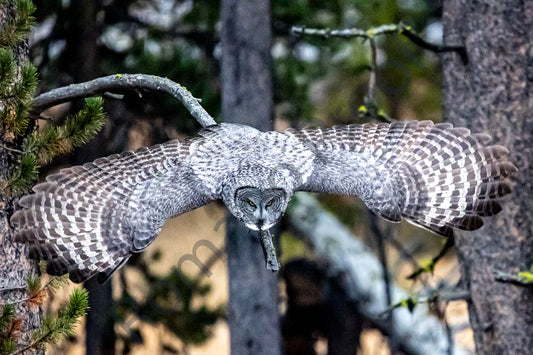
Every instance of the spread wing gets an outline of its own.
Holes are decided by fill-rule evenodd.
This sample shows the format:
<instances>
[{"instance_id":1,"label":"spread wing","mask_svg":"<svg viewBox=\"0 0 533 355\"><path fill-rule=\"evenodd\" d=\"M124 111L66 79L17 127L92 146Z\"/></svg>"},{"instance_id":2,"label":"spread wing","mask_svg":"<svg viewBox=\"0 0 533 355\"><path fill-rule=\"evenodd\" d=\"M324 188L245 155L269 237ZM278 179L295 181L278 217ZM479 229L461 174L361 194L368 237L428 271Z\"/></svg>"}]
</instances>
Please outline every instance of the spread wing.
<instances>
[{"instance_id":1,"label":"spread wing","mask_svg":"<svg viewBox=\"0 0 533 355\"><path fill-rule=\"evenodd\" d=\"M68 272L73 282L82 282L98 273L99 281L103 282L134 253L143 250L155 239L166 219L186 212L206 204L216 198L205 186L205 182L197 178L189 164L189 142L173 141L160 145L99 159L85 165L68 168L47 177L47 181L34 187L35 194L25 196L18 203L24 208L14 214L11 221L18 227L15 237L17 241L31 243L33 256L47 261L47 273L54 275L62 275Z\"/></svg>"},{"instance_id":2,"label":"spread wing","mask_svg":"<svg viewBox=\"0 0 533 355\"><path fill-rule=\"evenodd\" d=\"M417 121L403 122L399 121L391 124L373 124L337 126L326 129L313 129L285 132L294 137L314 153L314 166L311 174L299 189L305 191L357 195L375 213L391 221L399 222L403 216L408 220L442 235L449 236L454 228L473 230L480 228L483 224L482 216L494 215L502 209L498 199L511 192L510 186L502 180L517 169L504 159L508 152L503 146L487 145L490 136L470 134L469 130L462 128L453 128L451 124L434 124L430 121Z\"/></svg>"}]
</instances>

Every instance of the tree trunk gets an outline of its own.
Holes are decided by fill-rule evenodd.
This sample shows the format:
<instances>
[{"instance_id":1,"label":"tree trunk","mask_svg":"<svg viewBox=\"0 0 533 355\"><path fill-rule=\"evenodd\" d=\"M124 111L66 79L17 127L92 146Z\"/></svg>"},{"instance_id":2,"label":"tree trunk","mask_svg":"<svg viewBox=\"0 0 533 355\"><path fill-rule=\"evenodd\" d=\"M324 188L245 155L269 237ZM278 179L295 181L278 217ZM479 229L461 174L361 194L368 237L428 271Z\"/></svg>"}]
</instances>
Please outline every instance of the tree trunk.
<instances>
[{"instance_id":1,"label":"tree trunk","mask_svg":"<svg viewBox=\"0 0 533 355\"><path fill-rule=\"evenodd\" d=\"M222 49L222 112L225 121L250 125L262 130L272 129L272 90L270 50L271 38L270 3L264 0L252 1L224 0L221 7L222 31L221 35ZM232 354L281 354L281 342L277 301L277 276L266 269L264 256L256 232L251 232L233 217L228 215L227 225L226 249L228 254L229 284L228 322L230 329Z\"/></svg>"},{"instance_id":2,"label":"tree trunk","mask_svg":"<svg viewBox=\"0 0 533 355\"><path fill-rule=\"evenodd\" d=\"M101 1L71 0L68 9L68 16L66 44L66 55L62 56L65 61L61 67L70 74L69 80L75 83L91 80L100 75L100 60L98 42L101 31L101 24L97 21L98 13L101 9ZM85 328L86 355L115 354L116 335L114 331L113 317L109 314L113 308L112 285L112 278L102 285L94 278L84 283L84 287L88 290L89 298L89 309L86 317ZM72 160L72 164L79 165L109 154L106 149L108 139L105 135L105 130L103 130L87 144L77 149ZM74 106L74 111L82 109L81 99Z\"/></svg>"},{"instance_id":3,"label":"tree trunk","mask_svg":"<svg viewBox=\"0 0 533 355\"><path fill-rule=\"evenodd\" d=\"M513 178L513 194L503 203L504 211L495 217L485 219L485 228L473 233L456 233L456 245L464 282L471 292L472 299L469 305L470 322L474 332L477 354L529 354L533 348L533 288L515 284L495 281L495 275L500 271L516 275L521 271L528 270L533 264L533 147L533 14L533 2L516 0L494 1L445 1L443 11L445 44L465 45L469 62L464 64L456 53L443 55L444 83L444 106L446 119L456 125L469 127L473 132L489 133L493 138L493 144L505 145L510 151L510 161L518 167L519 171Z\"/></svg>"},{"instance_id":4,"label":"tree trunk","mask_svg":"<svg viewBox=\"0 0 533 355\"><path fill-rule=\"evenodd\" d=\"M12 230L8 222L14 211L15 203L12 199L5 200L0 195L0 303L14 303L16 307L15 319L21 320L21 326L19 346L30 343L31 331L40 326L42 311L40 305L30 305L26 302L17 302L27 297L27 278L38 276L38 267L37 263L28 258L28 245L16 243L12 240ZM1 30L14 13L13 1L4 1L0 7L0 28ZM12 49L15 60L19 65L28 60L28 47L27 42L23 42ZM0 175L5 176L11 167L6 149L0 149ZM0 144L4 146L6 133L0 124ZM45 353L40 350L30 350L25 353ZM0 314L3 306L0 305ZM3 103L0 103L3 108Z\"/></svg>"}]
</instances>

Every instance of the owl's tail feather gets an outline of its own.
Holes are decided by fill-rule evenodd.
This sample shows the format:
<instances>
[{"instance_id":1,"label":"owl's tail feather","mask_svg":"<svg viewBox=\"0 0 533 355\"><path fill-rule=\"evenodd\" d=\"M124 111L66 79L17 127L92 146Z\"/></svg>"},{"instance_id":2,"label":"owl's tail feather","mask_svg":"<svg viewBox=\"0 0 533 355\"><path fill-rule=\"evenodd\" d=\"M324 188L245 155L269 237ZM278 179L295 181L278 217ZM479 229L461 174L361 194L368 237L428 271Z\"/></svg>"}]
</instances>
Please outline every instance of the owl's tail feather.
<instances>
[{"instance_id":1,"label":"owl's tail feather","mask_svg":"<svg viewBox=\"0 0 533 355\"><path fill-rule=\"evenodd\" d=\"M506 161L507 149L497 145L489 146L490 137L483 134L470 134L469 130L462 128L455 128L447 124L433 125L420 125L405 138L402 151L396 152L399 156L395 163L395 169L403 187L399 204L402 216L413 223L445 236L450 236L455 228L465 230L476 230L484 224L481 217L495 215L502 210L500 199L511 192L510 186L504 179L517 170L515 166Z\"/></svg>"},{"instance_id":2,"label":"owl's tail feather","mask_svg":"<svg viewBox=\"0 0 533 355\"><path fill-rule=\"evenodd\" d=\"M109 201L99 197L98 182L87 181L80 191L80 185L71 187L66 184L58 185L52 176L47 182L34 186L35 194L25 196L18 202L24 209L16 212L10 220L18 228L15 237L16 242L31 243L30 256L47 261L47 273L58 276L68 273L71 280L75 282L82 282L97 274L100 281L104 281L113 271L127 260L130 254L126 236L122 235L121 221L125 213L121 207L116 205L111 206ZM64 173L71 172L68 168Z\"/></svg>"}]
</instances>

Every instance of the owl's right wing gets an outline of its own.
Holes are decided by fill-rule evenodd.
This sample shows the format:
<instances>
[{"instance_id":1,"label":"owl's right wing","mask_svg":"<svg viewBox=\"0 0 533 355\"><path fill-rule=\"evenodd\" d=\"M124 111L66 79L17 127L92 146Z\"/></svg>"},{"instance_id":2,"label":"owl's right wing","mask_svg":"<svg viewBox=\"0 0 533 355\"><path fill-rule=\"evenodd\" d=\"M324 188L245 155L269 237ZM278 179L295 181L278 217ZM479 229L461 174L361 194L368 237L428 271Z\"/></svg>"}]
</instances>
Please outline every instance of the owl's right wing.
<instances>
[{"instance_id":1,"label":"owl's right wing","mask_svg":"<svg viewBox=\"0 0 533 355\"><path fill-rule=\"evenodd\" d=\"M73 282L82 282L98 273L98 280L103 282L134 253L143 250L155 239L166 219L205 205L216 198L195 175L187 162L189 155L189 141L181 143L177 140L160 145L98 159L91 163L65 169L47 177L47 181L34 187L35 194L25 196L19 202L23 209L15 213L10 221L18 227L15 237L17 241L30 244L33 256L47 261L47 273L54 275L62 275L68 272Z\"/></svg>"},{"instance_id":2,"label":"owl's right wing","mask_svg":"<svg viewBox=\"0 0 533 355\"><path fill-rule=\"evenodd\" d=\"M501 210L499 199L512 191L503 179L517 169L505 159L509 152L503 146L488 145L489 136L481 134L471 134L466 128L455 128L450 124L435 124L430 121L398 121L391 124L373 123L330 127L326 129L310 129L299 131L289 131L284 133L295 138L313 153L313 168L299 189L304 191L356 195L374 212L389 221L398 222L404 217L409 221L442 235L449 236L454 228L472 230L480 228L483 224L482 216L494 215Z\"/></svg>"}]
</instances>

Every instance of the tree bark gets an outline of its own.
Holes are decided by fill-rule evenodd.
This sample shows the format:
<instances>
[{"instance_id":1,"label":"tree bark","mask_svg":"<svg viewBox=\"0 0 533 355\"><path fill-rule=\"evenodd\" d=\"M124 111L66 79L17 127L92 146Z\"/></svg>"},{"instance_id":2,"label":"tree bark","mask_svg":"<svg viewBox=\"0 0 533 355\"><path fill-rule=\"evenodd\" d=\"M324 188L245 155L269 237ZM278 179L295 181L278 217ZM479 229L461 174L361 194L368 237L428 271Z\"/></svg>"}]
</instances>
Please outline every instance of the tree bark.
<instances>
[{"instance_id":1,"label":"tree bark","mask_svg":"<svg viewBox=\"0 0 533 355\"><path fill-rule=\"evenodd\" d=\"M17 302L22 299L27 298L27 278L37 276L39 272L37 263L28 258L28 245L15 243L12 237L12 230L8 222L15 209L15 200L0 198L0 303L14 303L16 307L15 319L21 319L21 329L19 343L21 345L30 343L31 331L40 326L42 311L40 305L30 305L26 302ZM4 1L0 7L0 30L14 14L14 1ZM19 66L27 60L29 52L27 42L23 42L12 49L14 57ZM6 149L0 149L0 174L4 176L11 167ZM0 125L0 145L4 145L6 133ZM24 353L35 353L44 354L43 350L29 350Z\"/></svg>"},{"instance_id":2,"label":"tree bark","mask_svg":"<svg viewBox=\"0 0 533 355\"><path fill-rule=\"evenodd\" d=\"M222 51L222 113L225 121L250 125L262 130L272 129L272 88L270 51L271 37L270 2L266 0L247 1L223 0L221 9L222 29L221 35ZM267 269L257 233L248 231L238 220L228 214L227 223L226 249L228 254L229 286L228 322L230 329L232 354L281 354L281 341L277 301L277 276Z\"/></svg>"},{"instance_id":3,"label":"tree bark","mask_svg":"<svg viewBox=\"0 0 533 355\"><path fill-rule=\"evenodd\" d=\"M513 274L529 269L533 263L533 149L532 143L533 133L533 2L516 0L494 1L447 1L443 3L443 15L445 44L461 44L466 47L469 63L465 63L455 54L443 54L444 86L444 109L447 120L457 125L469 127L473 132L483 132L492 135L494 144L505 145L510 151L510 161L518 167L519 171L513 178L513 194L503 203L504 211L495 217L485 219L485 228L473 233L457 233L455 240L465 286L470 289L472 299L469 305L470 322L474 332L477 354L529 354L533 348L533 288L521 285L495 281L495 274L500 271Z\"/></svg>"}]
</instances>

